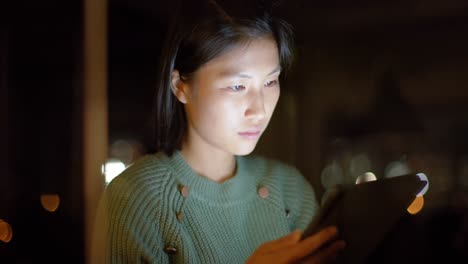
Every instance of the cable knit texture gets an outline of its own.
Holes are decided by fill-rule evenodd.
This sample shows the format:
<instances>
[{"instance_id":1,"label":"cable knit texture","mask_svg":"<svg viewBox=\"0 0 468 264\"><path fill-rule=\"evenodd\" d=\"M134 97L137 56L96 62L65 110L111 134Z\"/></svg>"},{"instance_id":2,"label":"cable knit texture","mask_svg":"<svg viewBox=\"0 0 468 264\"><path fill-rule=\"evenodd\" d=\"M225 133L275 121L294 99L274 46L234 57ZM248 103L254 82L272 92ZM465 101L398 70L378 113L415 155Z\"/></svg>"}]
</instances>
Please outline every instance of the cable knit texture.
<instances>
[{"instance_id":1,"label":"cable knit texture","mask_svg":"<svg viewBox=\"0 0 468 264\"><path fill-rule=\"evenodd\" d=\"M296 229L304 229L318 210L313 190L310 185L296 169L278 162L254 156L236 157L237 167L235 176L222 183L217 183L196 174L186 162L180 153L176 153L170 157L160 153L143 157L111 182L105 192L98 215L99 220L108 219L107 223L98 227L107 231L105 248L97 254L103 254L107 263L245 263L246 259L262 244L285 235ZM268 191L266 197L258 192L265 194L265 187ZM185 191L186 197L182 194L183 186ZM104 218L102 212L108 214Z\"/></svg>"}]
</instances>

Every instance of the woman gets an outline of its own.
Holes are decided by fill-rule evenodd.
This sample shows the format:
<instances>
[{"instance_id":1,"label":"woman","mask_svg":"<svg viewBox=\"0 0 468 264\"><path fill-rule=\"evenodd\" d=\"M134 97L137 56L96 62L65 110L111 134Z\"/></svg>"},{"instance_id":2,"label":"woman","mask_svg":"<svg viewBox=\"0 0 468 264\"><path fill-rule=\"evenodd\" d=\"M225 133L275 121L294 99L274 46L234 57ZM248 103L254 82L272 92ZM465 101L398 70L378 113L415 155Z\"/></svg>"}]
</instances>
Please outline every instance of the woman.
<instances>
[{"instance_id":1,"label":"woman","mask_svg":"<svg viewBox=\"0 0 468 264\"><path fill-rule=\"evenodd\" d=\"M243 19L229 15L216 3L210 1L196 13L190 6L178 17L177 26L171 29L162 59L156 100L155 125L157 154L145 156L109 184L104 199L108 222L105 250L96 253L105 257L107 262L118 263L294 263L308 260L312 263L323 263L334 256L345 245L342 241L326 244L337 236L336 228L330 227L308 238L301 239L301 229L305 228L317 211L313 189L297 170L279 162L246 155L252 152L268 124L280 95L279 73L288 68L292 56L291 31L287 24L264 14Z\"/></svg>"}]
</instances>

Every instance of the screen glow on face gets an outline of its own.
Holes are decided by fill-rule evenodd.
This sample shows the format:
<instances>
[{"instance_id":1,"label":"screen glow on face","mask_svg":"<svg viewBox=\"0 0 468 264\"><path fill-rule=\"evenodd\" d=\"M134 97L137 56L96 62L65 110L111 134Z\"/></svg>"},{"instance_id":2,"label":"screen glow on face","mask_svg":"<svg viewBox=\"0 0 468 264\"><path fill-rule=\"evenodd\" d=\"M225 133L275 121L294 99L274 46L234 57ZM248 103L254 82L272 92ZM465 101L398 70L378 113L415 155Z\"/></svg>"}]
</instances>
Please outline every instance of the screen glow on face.
<instances>
[{"instance_id":1,"label":"screen glow on face","mask_svg":"<svg viewBox=\"0 0 468 264\"><path fill-rule=\"evenodd\" d=\"M187 114L188 126L187 140L185 147L202 147L236 155L246 155L252 151L267 126L275 108L280 94L279 76L281 71L277 47L275 41L268 39L254 39L246 45L237 47L208 62L196 71L187 85L188 96L185 108Z\"/></svg>"}]
</instances>

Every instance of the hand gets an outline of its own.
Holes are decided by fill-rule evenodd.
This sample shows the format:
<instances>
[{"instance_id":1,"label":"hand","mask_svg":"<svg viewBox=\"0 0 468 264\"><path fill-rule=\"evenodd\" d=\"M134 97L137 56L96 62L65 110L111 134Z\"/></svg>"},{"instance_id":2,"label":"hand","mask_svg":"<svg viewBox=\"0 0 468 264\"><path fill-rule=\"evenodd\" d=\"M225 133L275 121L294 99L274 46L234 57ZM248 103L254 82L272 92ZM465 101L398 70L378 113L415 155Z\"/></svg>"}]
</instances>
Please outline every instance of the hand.
<instances>
[{"instance_id":1,"label":"hand","mask_svg":"<svg viewBox=\"0 0 468 264\"><path fill-rule=\"evenodd\" d=\"M301 241L302 232L297 230L279 239L262 244L249 258L246 263L249 264L278 263L302 263L319 264L326 263L334 258L339 251L344 248L345 244L343 240L338 240L323 248L321 248L324 244L334 239L337 235L337 231L336 227L328 227L309 237Z\"/></svg>"}]
</instances>

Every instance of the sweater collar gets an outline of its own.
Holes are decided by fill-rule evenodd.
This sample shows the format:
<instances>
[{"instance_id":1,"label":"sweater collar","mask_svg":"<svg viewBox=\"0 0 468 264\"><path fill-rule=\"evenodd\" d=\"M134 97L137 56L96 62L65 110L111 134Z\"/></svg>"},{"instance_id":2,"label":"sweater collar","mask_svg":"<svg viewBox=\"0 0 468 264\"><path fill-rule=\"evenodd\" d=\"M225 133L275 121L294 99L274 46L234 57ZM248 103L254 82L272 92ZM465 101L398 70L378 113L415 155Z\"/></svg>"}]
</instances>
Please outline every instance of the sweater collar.
<instances>
[{"instance_id":1,"label":"sweater collar","mask_svg":"<svg viewBox=\"0 0 468 264\"><path fill-rule=\"evenodd\" d=\"M255 173L251 173L253 168L249 168L248 159L241 156L236 156L236 172L234 176L222 183L218 183L207 178L199 175L189 166L179 151L177 151L170 157L168 157L168 162L169 168L172 172L173 175L181 185L190 187L189 197L194 197L210 204L225 205L245 201L256 195L257 185L257 181Z\"/></svg>"}]
</instances>

